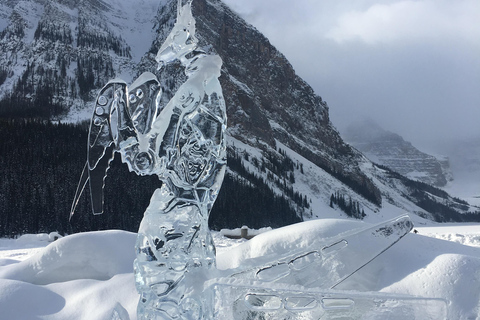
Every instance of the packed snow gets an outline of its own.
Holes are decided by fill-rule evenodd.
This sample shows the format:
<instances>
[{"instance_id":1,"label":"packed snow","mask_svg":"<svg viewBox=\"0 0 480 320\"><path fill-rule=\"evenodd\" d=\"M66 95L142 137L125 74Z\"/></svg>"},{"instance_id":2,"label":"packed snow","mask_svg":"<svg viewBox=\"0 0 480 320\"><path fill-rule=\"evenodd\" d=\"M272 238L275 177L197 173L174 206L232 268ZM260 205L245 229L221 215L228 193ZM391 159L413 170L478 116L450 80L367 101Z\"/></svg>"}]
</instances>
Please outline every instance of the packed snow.
<instances>
[{"instance_id":1,"label":"packed snow","mask_svg":"<svg viewBox=\"0 0 480 320\"><path fill-rule=\"evenodd\" d=\"M111 230L68 235L53 242L55 235L26 235L16 239L0 239L0 318L5 319L136 319L136 306L138 299L134 284L133 269L135 233ZM406 236L392 247L334 289L393 293L445 299L448 304L448 319L480 319L480 224L450 224L444 225L422 226ZM368 226L365 222L343 219L327 219L306 222L276 230L262 229L260 241L240 239L235 240L224 237L221 232L214 232L219 267L224 269L238 265L247 258L264 254L265 247L275 248L280 254L290 248L284 245L291 240L286 239L283 244L279 244L279 235L285 234L299 243L309 242L320 236L329 237L347 230Z\"/></svg>"}]
</instances>

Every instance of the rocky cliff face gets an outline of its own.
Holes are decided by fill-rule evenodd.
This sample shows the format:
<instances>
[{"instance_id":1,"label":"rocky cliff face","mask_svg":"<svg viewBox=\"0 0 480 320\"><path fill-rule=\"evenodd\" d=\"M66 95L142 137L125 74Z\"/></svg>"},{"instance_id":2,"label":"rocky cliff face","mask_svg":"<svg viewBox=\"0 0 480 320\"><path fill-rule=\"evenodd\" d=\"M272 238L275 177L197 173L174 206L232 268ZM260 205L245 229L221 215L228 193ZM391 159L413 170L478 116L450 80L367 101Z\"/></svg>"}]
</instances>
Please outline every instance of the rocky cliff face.
<instances>
[{"instance_id":1,"label":"rocky cliff face","mask_svg":"<svg viewBox=\"0 0 480 320\"><path fill-rule=\"evenodd\" d=\"M373 203L381 204L380 191L359 168L361 155L344 142L330 121L327 103L318 96L308 84L299 77L284 56L273 47L265 37L254 28L248 25L227 7L217 0L201 0L196 2L197 6L195 11L199 31L206 43L210 43L224 61L224 73L221 79L227 101L230 131L232 136L244 142L251 142L258 147L265 146L276 149L276 140L326 171L348 182L351 188Z\"/></svg>"},{"instance_id":2,"label":"rocky cliff face","mask_svg":"<svg viewBox=\"0 0 480 320\"><path fill-rule=\"evenodd\" d=\"M244 194L253 197L263 190L269 194L286 198L286 202L277 201L275 205L280 208L291 207L302 218L338 215L338 207L331 203L331 196L344 197L354 211L366 210L367 217L377 214L386 200L404 210L415 211L427 217L430 209L420 208L413 197L406 199L405 195L425 192L420 186L406 187L404 179L398 179L393 188L387 170L371 171L372 165L360 152L344 142L330 121L328 105L308 84L295 74L294 69L286 59L263 35L233 12L219 0L194 0L193 9L200 43L204 50L218 53L223 59L221 81L227 105L229 153L229 178L224 185L228 186L239 180ZM144 0L140 1L118 0L35 0L9 1L3 0L0 5L0 116L34 117L65 119L83 119L79 112L86 109L90 115L96 92L110 79L118 77L130 82L143 71L157 73L164 89L165 103L184 79L183 70L178 63L158 72L154 56L172 27L176 16L176 0ZM248 202L238 192L239 202ZM228 201L219 196L218 203Z\"/></svg>"},{"instance_id":3,"label":"rocky cliff face","mask_svg":"<svg viewBox=\"0 0 480 320\"><path fill-rule=\"evenodd\" d=\"M374 162L385 166L409 178L423 182L434 186L441 187L445 186L452 177L449 167L448 159L444 158L438 159L421 151L414 147L411 143L406 141L400 135L385 130L373 121L368 120L352 123L345 131L343 138Z\"/></svg>"},{"instance_id":4,"label":"rocky cliff face","mask_svg":"<svg viewBox=\"0 0 480 320\"><path fill-rule=\"evenodd\" d=\"M0 98L0 111L2 115L19 115L49 117L58 117L82 108L94 99L96 90L104 85L110 78L121 77L131 80L136 73L137 63L150 46L154 36L151 25L157 11L158 1L145 0L140 7L128 2L93 0L70 1L66 0L25 0L21 1L2 1L0 8L0 25L4 26L0 34Z\"/></svg>"}]
</instances>

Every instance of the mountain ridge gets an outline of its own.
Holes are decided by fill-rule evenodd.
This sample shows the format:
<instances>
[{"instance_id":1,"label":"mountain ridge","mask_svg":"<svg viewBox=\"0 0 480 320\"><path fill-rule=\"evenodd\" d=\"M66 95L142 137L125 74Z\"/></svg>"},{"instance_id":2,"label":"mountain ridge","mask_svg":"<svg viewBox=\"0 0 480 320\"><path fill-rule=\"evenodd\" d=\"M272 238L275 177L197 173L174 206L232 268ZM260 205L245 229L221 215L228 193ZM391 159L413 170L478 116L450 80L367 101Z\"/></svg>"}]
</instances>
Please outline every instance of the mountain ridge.
<instances>
[{"instance_id":1,"label":"mountain ridge","mask_svg":"<svg viewBox=\"0 0 480 320\"><path fill-rule=\"evenodd\" d=\"M197 36L204 51L218 53L224 62L220 79L227 105L229 159L231 164L226 185L237 187L241 184L244 192L267 190L288 200L275 204L279 211L270 213L271 219L280 219L282 210L293 209L301 219L354 215L359 207L367 213L365 219L375 221L406 211L416 214L420 222L425 218L441 221L461 220L463 214L477 210L465 204L457 205L457 200L448 195L436 192L372 163L357 150L345 142L330 121L328 104L303 80L298 76L290 63L263 35L237 15L219 0L194 0L193 11L197 24ZM162 104L170 98L185 78L180 64L173 64L158 72L154 56L173 25L176 14L176 0L157 1L145 0L136 4L130 13L121 11L130 6L128 1L100 0L66 1L44 0L21 1L11 8L3 1L0 16L5 27L0 34L0 66L7 77L0 87L0 113L5 117L39 117L64 120L68 112L73 119L79 110L91 110L96 91L112 78L118 77L130 82L144 70L156 73L164 89ZM331 196L339 194L352 202L350 209L341 208L330 201ZM243 200L230 189L224 197L239 197L235 202ZM29 22L19 14L26 8L31 8L24 17L33 19ZM234 211L230 220L243 223L233 217L241 213ZM229 200L220 196L217 202L224 203ZM111 21L107 19L110 12L115 12ZM255 215L255 207L250 207L248 211ZM8 22L4 17L8 14L7 6L10 10ZM137 18L143 12L148 12L147 16Z\"/></svg>"}]
</instances>

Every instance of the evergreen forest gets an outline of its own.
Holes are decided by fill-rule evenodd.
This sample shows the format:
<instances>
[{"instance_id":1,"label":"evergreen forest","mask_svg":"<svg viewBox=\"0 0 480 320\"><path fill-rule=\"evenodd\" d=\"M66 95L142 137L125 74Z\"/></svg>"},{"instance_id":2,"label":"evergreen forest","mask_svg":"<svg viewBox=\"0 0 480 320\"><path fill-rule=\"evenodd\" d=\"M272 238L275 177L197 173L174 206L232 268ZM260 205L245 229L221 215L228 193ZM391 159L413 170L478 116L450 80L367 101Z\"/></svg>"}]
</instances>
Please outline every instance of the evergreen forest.
<instances>
[{"instance_id":1,"label":"evergreen forest","mask_svg":"<svg viewBox=\"0 0 480 320\"><path fill-rule=\"evenodd\" d=\"M58 231L62 234L109 229L119 229L136 232L145 210L155 189L160 187L161 183L156 176L139 176L130 172L117 155L112 162L105 181L104 215L92 215L88 186L79 201L75 215L69 220L72 203L87 156L88 123L68 124L36 119L0 118L0 225L0 237L15 237L22 234ZM302 164L296 164L281 150L275 153L267 153L260 159L238 152L233 145L227 148L228 169L220 192L210 215L209 225L211 229L236 228L246 225L252 228L279 227L302 221L304 213L311 209L307 197L294 191L291 185L295 180L294 169L303 172ZM439 222L456 221L478 221L479 212L461 213L448 205L434 201L428 195L445 196L443 191L422 183L410 180L390 170L391 179L403 180L409 191L405 196L432 214L433 219ZM332 189L330 206L341 210L353 218L362 219L365 214L359 203ZM245 160L254 165L264 177L254 174L245 167ZM454 199L459 211L466 211L467 204L458 199ZM272 186L282 193L273 192Z\"/></svg>"},{"instance_id":2,"label":"evergreen forest","mask_svg":"<svg viewBox=\"0 0 480 320\"><path fill-rule=\"evenodd\" d=\"M105 181L105 194L104 215L92 215L88 184L77 206L74 216L69 220L70 210L80 176L86 160L87 152L88 122L74 124L54 123L44 120L0 119L0 174L2 178L0 182L0 237L14 237L21 234L57 231L62 234L108 229L119 229L136 232L144 212L155 189L160 187L161 183L156 176L141 177L128 171L127 166L121 163L119 155L114 158ZM301 221L298 212L299 207L290 198L277 195L259 178L247 180L251 175L242 165L238 155L229 150L228 155L229 166L234 167L238 172L226 174L222 188L210 216L210 227L217 230L224 228L236 228L245 225L254 228L269 226L278 227Z\"/></svg>"}]
</instances>

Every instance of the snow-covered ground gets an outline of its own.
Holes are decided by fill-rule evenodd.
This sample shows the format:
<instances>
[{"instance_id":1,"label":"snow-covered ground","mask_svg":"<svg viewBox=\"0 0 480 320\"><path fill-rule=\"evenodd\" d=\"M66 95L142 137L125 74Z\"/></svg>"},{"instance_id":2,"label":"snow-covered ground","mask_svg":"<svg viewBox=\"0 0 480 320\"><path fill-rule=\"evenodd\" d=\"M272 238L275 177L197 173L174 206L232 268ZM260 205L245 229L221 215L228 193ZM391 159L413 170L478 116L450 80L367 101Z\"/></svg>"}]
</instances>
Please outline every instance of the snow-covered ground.
<instances>
[{"instance_id":1,"label":"snow-covered ground","mask_svg":"<svg viewBox=\"0 0 480 320\"><path fill-rule=\"evenodd\" d=\"M0 319L136 319L135 313L138 296L135 290L132 268L134 252L135 233L111 230L70 235L53 242L51 235L26 235L17 239L0 239ZM480 319L480 224L450 224L416 228L418 234L410 233L392 247L334 289L392 293L445 299L448 304L448 319ZM252 256L263 255L269 246L278 250L291 250L287 243L292 243L296 246L315 241L320 237L328 238L349 230L369 226L364 222L342 219L314 220L277 230L268 231L249 241L242 239L234 240L223 237L219 231L214 233L217 250L219 268L228 268ZM284 243L279 243L279 236L284 236Z\"/></svg>"}]
</instances>

